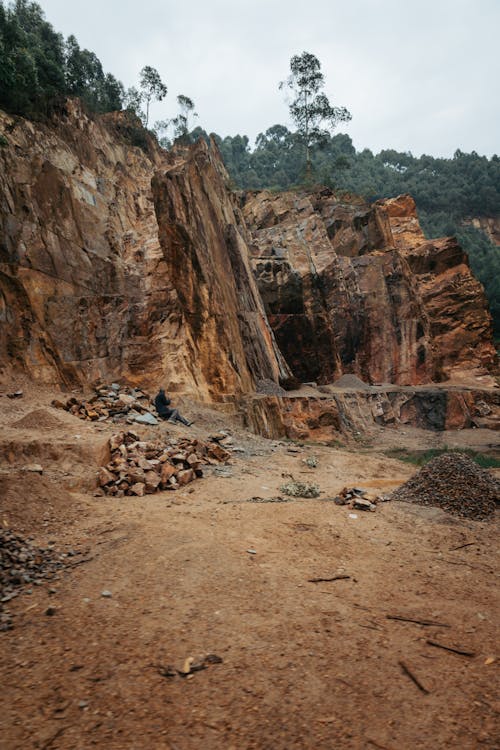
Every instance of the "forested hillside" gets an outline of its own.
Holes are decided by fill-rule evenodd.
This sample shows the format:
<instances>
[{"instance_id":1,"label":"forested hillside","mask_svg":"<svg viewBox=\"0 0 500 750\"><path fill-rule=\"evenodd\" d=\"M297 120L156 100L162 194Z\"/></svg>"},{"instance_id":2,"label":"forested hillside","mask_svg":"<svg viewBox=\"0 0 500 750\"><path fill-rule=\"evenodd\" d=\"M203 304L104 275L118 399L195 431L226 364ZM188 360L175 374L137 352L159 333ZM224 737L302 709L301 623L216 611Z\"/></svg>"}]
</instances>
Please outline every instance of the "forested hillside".
<instances>
[{"instance_id":1,"label":"forested hillside","mask_svg":"<svg viewBox=\"0 0 500 750\"><path fill-rule=\"evenodd\" d=\"M474 152L468 154L456 151L452 159L438 158L424 155L419 158L392 150L385 150L375 155L370 150L356 151L348 135L340 134L324 138L322 145L313 147L311 153L314 182L358 194L370 200L410 193L416 201L422 226L428 237L455 235L469 254L474 271L485 287L494 319L496 336L500 338L500 248L492 243L483 231L473 227L468 222L475 217L498 217L500 213L500 158L496 155L489 159ZM250 149L249 138L239 135L222 139L215 136L235 186L242 189L291 189L303 183L305 163L303 145L296 135L281 125L276 125L257 137L254 150ZM199 128L191 134L195 137L207 135Z\"/></svg>"}]
</instances>

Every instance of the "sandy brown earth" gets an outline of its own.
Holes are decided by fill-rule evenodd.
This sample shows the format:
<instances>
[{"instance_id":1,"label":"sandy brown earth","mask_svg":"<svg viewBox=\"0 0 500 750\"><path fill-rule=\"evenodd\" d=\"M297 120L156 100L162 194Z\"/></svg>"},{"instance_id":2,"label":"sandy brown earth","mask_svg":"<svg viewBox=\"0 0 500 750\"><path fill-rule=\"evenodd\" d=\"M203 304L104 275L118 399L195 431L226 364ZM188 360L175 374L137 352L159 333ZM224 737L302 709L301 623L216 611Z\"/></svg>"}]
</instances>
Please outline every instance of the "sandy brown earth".
<instances>
[{"instance_id":1,"label":"sandy brown earth","mask_svg":"<svg viewBox=\"0 0 500 750\"><path fill-rule=\"evenodd\" d=\"M498 520L476 522L457 519L439 510L388 502L372 513L354 512L321 499L274 503L248 503L250 497L274 497L287 476L318 483L326 499L348 484L386 492L406 480L416 469L377 452L386 447L435 447L440 444L486 447L498 444L497 435L481 429L445 435L412 430L388 431L336 448L267 441L232 428L235 444L243 448L221 474L217 466L183 490L135 498L96 498L91 488L112 427L86 423L48 406L53 393L26 389L22 400L0 399L2 421L0 522L34 537L39 545L55 540L58 550L76 550L75 564L50 585L35 586L8 604L14 616L14 630L1 634L0 746L6 750L33 748L171 749L222 748L265 750L371 748L387 750L500 747L498 676ZM224 423L223 416L198 408L191 432L202 439ZM210 653L223 660L185 678L178 675L188 657L199 660ZM48 428L39 412L36 427L28 416L39 407L61 422ZM43 477L19 471L26 463L42 463ZM182 436L188 428L162 425L152 430ZM475 654L466 657L431 645L429 640ZM442 623L429 626L393 619L389 615ZM302 460L314 454L319 466L311 470ZM308 579L350 576L333 581L314 583Z\"/></svg>"}]
</instances>

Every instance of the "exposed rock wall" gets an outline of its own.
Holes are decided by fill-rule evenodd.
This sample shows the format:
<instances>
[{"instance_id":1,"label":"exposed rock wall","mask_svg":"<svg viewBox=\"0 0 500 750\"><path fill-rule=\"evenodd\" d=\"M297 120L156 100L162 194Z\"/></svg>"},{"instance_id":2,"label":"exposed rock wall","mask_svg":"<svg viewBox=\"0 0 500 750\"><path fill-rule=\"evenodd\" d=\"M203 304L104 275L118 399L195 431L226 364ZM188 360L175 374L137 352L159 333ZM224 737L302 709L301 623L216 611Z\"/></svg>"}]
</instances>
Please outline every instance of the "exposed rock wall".
<instances>
[{"instance_id":1,"label":"exposed rock wall","mask_svg":"<svg viewBox=\"0 0 500 750\"><path fill-rule=\"evenodd\" d=\"M328 395L296 395L279 398L274 396L265 396L246 398L240 415L243 423L253 431L274 439L284 437L315 442L334 443L340 437L355 437L371 431L376 425L397 428L407 425L433 431L454 430L479 427L500 431L500 394L494 390L452 389L441 387L406 388L375 388L362 391L337 391Z\"/></svg>"},{"instance_id":2,"label":"exposed rock wall","mask_svg":"<svg viewBox=\"0 0 500 750\"><path fill-rule=\"evenodd\" d=\"M89 118L71 101L49 127L0 114L0 130L8 144L0 148L0 373L19 368L38 381L68 384L119 378L154 389L160 383L170 390L208 401L235 401L254 391L256 381L284 382L292 373L304 381L331 382L344 373L355 373L365 381L417 385L453 377L473 377L494 364L489 317L481 286L471 275L465 255L453 239L427 241L422 234L412 199L406 196L369 205L358 199L339 201L333 192L232 195L216 145L203 143L167 155L134 120L121 113ZM318 417L320 427L331 428L342 424L340 415ZM307 405L315 419L316 405Z\"/></svg>"},{"instance_id":3,"label":"exposed rock wall","mask_svg":"<svg viewBox=\"0 0 500 750\"><path fill-rule=\"evenodd\" d=\"M252 234L253 269L278 342L295 375L305 381L330 382L345 372L355 373L368 382L419 384L440 380L493 366L496 358L491 333L491 321L482 287L471 274L466 256L453 239L427 242L419 225L413 200L408 196L378 202L370 206L360 201L341 202L329 189L318 193L246 194L242 199L244 215Z\"/></svg>"},{"instance_id":4,"label":"exposed rock wall","mask_svg":"<svg viewBox=\"0 0 500 750\"><path fill-rule=\"evenodd\" d=\"M0 149L0 367L18 367L43 382L81 383L98 378L121 378L147 385L162 383L172 390L198 394L199 398L218 399L252 389L254 378L277 378L289 373L277 350L249 269L245 242L240 233L219 157L203 143L177 167L135 121L119 114L89 119L75 102L68 102L66 110L49 128L0 114L0 127L9 145ZM156 174L157 192L153 197L152 181ZM143 149L130 146L133 140L142 143ZM160 244L158 218L164 241ZM161 187L170 184L172 195Z\"/></svg>"},{"instance_id":5,"label":"exposed rock wall","mask_svg":"<svg viewBox=\"0 0 500 750\"><path fill-rule=\"evenodd\" d=\"M157 172L153 181L153 192L160 231L159 236L168 273L180 301L193 350L212 399L216 400L219 394L254 390L254 377L277 381L289 376L289 370L275 343L251 268L246 240L246 228L227 188L229 179L214 145L210 148L201 140L196 146L186 151L185 160L179 161L173 156L170 168Z\"/></svg>"}]
</instances>

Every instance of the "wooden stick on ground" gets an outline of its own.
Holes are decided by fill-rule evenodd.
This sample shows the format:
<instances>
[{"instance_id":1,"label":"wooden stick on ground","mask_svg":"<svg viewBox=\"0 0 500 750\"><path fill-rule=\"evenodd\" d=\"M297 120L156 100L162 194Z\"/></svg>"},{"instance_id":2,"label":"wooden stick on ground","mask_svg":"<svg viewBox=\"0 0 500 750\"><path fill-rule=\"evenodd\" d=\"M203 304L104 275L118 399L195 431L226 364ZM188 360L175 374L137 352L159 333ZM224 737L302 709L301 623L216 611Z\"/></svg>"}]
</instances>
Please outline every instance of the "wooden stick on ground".
<instances>
[{"instance_id":1,"label":"wooden stick on ground","mask_svg":"<svg viewBox=\"0 0 500 750\"><path fill-rule=\"evenodd\" d=\"M398 662L402 669L405 674L411 679L421 692L429 695L430 691L426 689L418 679L402 661Z\"/></svg>"},{"instance_id":2,"label":"wooden stick on ground","mask_svg":"<svg viewBox=\"0 0 500 750\"><path fill-rule=\"evenodd\" d=\"M412 618L396 615L386 615L387 619L414 623L419 624L425 626L430 626L445 627L447 628L452 626L444 623L440 623L435 621Z\"/></svg>"},{"instance_id":3,"label":"wooden stick on ground","mask_svg":"<svg viewBox=\"0 0 500 750\"><path fill-rule=\"evenodd\" d=\"M473 542L469 543L463 544L462 545L452 548L451 547L449 551L454 551L459 550L466 547L475 545L476 543L477 542Z\"/></svg>"},{"instance_id":4,"label":"wooden stick on ground","mask_svg":"<svg viewBox=\"0 0 500 750\"><path fill-rule=\"evenodd\" d=\"M326 578L314 578L308 579L308 582L316 583L323 582L330 582L338 580L349 579L350 579L350 575L337 575L332 577Z\"/></svg>"},{"instance_id":5,"label":"wooden stick on ground","mask_svg":"<svg viewBox=\"0 0 500 750\"><path fill-rule=\"evenodd\" d=\"M432 646L440 648L457 654L462 655L469 657L474 657L476 653L458 649L444 645L430 639L426 639L426 643Z\"/></svg>"}]
</instances>

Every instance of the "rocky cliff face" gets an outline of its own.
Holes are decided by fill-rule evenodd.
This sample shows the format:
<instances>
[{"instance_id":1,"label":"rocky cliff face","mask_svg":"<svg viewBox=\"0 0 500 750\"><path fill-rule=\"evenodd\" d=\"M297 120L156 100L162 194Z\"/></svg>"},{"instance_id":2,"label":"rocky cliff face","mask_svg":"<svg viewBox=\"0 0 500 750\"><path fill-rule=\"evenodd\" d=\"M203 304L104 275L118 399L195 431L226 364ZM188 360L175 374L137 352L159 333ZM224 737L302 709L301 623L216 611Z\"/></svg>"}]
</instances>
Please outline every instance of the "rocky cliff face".
<instances>
[{"instance_id":1,"label":"rocky cliff face","mask_svg":"<svg viewBox=\"0 0 500 750\"><path fill-rule=\"evenodd\" d=\"M0 126L8 145L0 149L0 361L2 368L19 367L38 380L48 382L81 383L98 378L121 378L148 385L165 384L169 389L197 394L200 398L215 399L253 389L255 378L278 378L289 373L276 348L248 265L246 248L218 154L202 143L176 165L134 122L119 114L89 119L75 102L71 102L51 128L1 115ZM130 146L135 139L143 148Z\"/></svg>"},{"instance_id":2,"label":"rocky cliff face","mask_svg":"<svg viewBox=\"0 0 500 750\"><path fill-rule=\"evenodd\" d=\"M154 389L161 382L167 389L209 401L235 401L254 391L258 380L284 382L293 374L302 381L331 382L344 373L357 373L364 381L416 385L484 371L495 361L483 289L471 275L464 252L450 239L428 242L421 233L412 199L404 197L368 205L357 199L340 202L331 191L274 195L266 192L234 198L216 146L203 143L167 155L135 121L120 113L90 119L75 102L70 102L49 127L0 114L0 131L8 144L0 147L0 367L3 372L19 368L38 381L81 384L98 379L119 378ZM318 425L335 429L335 418L319 417Z\"/></svg>"},{"instance_id":3,"label":"rocky cliff face","mask_svg":"<svg viewBox=\"0 0 500 750\"><path fill-rule=\"evenodd\" d=\"M360 202L341 202L329 189L313 194L290 193L277 195L266 192L245 195L242 199L244 215L253 237L252 251L254 271L277 340L295 375L304 381L330 382L344 373L354 373L366 381L404 384L418 384L443 380L493 366L495 355L491 337L491 322L482 288L472 275L465 254L453 239L426 241L419 225L413 200L408 195L370 205Z\"/></svg>"}]
</instances>

